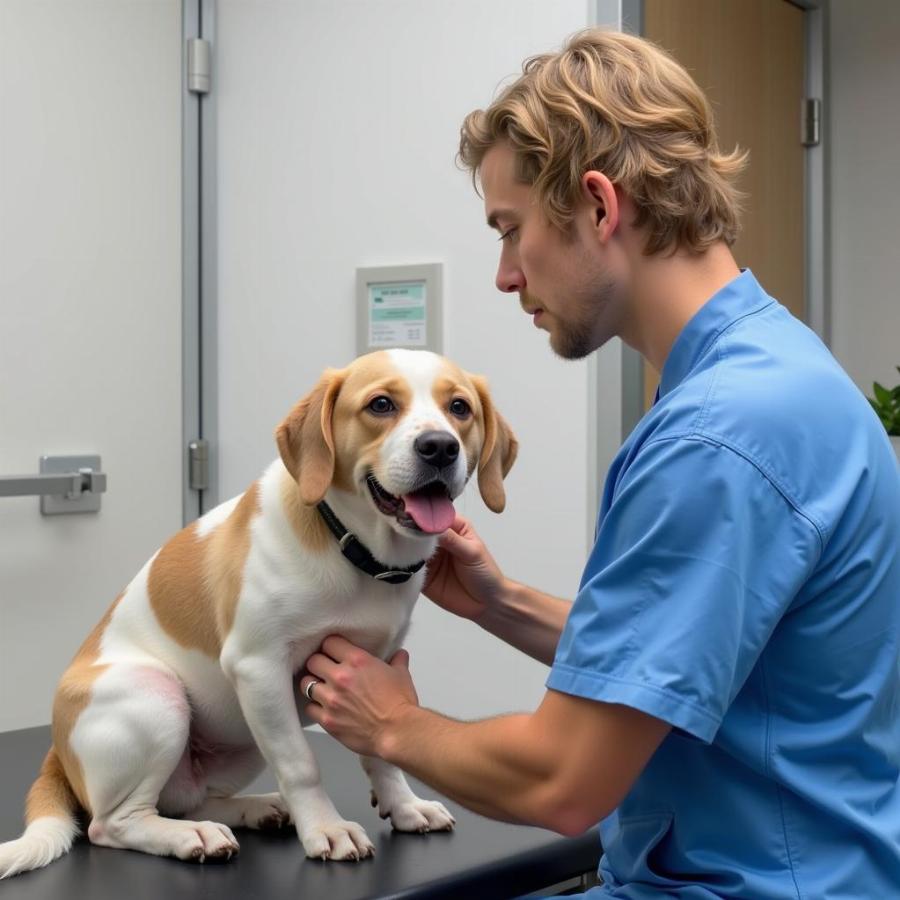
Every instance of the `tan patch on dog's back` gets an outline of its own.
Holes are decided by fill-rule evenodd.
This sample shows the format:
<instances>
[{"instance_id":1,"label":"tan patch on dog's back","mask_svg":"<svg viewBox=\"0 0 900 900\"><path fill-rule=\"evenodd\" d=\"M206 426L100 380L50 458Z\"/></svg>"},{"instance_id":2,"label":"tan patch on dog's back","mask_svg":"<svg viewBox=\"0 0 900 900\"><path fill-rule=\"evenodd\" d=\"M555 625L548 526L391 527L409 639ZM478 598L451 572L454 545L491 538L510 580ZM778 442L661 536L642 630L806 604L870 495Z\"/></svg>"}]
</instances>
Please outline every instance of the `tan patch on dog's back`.
<instances>
[{"instance_id":1,"label":"tan patch on dog's back","mask_svg":"<svg viewBox=\"0 0 900 900\"><path fill-rule=\"evenodd\" d=\"M169 540L159 552L149 571L147 587L149 603L159 623L166 633L184 647L199 650L216 658L219 649L214 598L205 583L203 558L210 536L202 538L197 535L195 522ZM224 529L228 519L218 527Z\"/></svg>"},{"instance_id":2,"label":"tan patch on dog's back","mask_svg":"<svg viewBox=\"0 0 900 900\"><path fill-rule=\"evenodd\" d=\"M197 534L197 523L193 523L177 534L163 546L150 568L147 590L150 604L162 628L183 647L198 650L213 658L219 658L223 641L233 621L234 609L241 591L243 570L250 544L250 522L258 510L258 486L255 482L245 493L227 518L210 533L202 537Z\"/></svg>"},{"instance_id":3,"label":"tan patch on dog's back","mask_svg":"<svg viewBox=\"0 0 900 900\"><path fill-rule=\"evenodd\" d=\"M212 620L216 625L214 654L217 659L223 643L233 624L237 604L243 585L243 572L251 541L251 522L260 511L259 485L255 482L245 493L229 517L207 537L208 547L202 565L204 588L215 603L214 616Z\"/></svg>"}]
</instances>

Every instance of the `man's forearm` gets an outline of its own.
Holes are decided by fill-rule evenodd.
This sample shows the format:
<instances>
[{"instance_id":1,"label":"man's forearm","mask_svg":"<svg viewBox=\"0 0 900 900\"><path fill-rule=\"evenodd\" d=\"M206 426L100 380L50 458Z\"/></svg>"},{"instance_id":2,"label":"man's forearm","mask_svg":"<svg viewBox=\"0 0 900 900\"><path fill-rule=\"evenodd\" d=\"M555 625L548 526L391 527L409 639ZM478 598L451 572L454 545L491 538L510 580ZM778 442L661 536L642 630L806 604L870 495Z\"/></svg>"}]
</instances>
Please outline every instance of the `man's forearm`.
<instances>
[{"instance_id":1,"label":"man's forearm","mask_svg":"<svg viewBox=\"0 0 900 900\"><path fill-rule=\"evenodd\" d=\"M569 835L579 834L610 814L620 803L672 727L667 722L625 705L602 702L549 689L534 713L507 715L475 722L459 722L420 707L408 668L408 654L401 650L387 663L337 635L330 635L305 665L310 674L301 679L301 694L315 690L305 711L309 717L350 749L365 756L376 756L406 771L458 803L488 817L545 827Z\"/></svg>"},{"instance_id":2,"label":"man's forearm","mask_svg":"<svg viewBox=\"0 0 900 900\"><path fill-rule=\"evenodd\" d=\"M558 642L571 606L570 602L541 592L511 580L503 602L489 607L477 621L485 630L548 666L552 664Z\"/></svg>"},{"instance_id":3,"label":"man's forearm","mask_svg":"<svg viewBox=\"0 0 900 900\"><path fill-rule=\"evenodd\" d=\"M534 734L530 716L524 714L508 715L476 722L460 722L419 707L410 707L392 722L377 750L380 756L464 806L484 816L510 822L551 827L547 817L554 807L550 794L552 782L552 758L543 751L541 738Z\"/></svg>"}]
</instances>

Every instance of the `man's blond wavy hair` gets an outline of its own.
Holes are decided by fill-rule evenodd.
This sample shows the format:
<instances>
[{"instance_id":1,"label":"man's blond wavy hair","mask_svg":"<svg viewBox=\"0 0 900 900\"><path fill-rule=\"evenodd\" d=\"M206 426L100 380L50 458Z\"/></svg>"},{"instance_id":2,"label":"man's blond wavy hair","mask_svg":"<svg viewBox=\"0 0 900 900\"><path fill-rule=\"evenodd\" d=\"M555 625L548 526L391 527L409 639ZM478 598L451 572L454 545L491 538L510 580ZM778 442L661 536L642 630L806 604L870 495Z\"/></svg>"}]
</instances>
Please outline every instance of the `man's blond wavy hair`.
<instances>
[{"instance_id":1,"label":"man's blond wavy hair","mask_svg":"<svg viewBox=\"0 0 900 900\"><path fill-rule=\"evenodd\" d=\"M647 232L644 254L685 249L699 253L720 240L731 246L738 235L740 193L733 183L746 164L747 153L738 149L727 155L719 151L710 104L689 73L666 52L650 41L626 34L594 28L575 33L558 53L541 54L524 61L522 75L505 89L487 109L472 111L463 121L458 159L476 181L482 160L491 147L505 140L515 153L517 179L531 186L548 221L567 232L581 191L581 178L586 171L599 170L632 199L638 211L634 226Z\"/></svg>"}]
</instances>

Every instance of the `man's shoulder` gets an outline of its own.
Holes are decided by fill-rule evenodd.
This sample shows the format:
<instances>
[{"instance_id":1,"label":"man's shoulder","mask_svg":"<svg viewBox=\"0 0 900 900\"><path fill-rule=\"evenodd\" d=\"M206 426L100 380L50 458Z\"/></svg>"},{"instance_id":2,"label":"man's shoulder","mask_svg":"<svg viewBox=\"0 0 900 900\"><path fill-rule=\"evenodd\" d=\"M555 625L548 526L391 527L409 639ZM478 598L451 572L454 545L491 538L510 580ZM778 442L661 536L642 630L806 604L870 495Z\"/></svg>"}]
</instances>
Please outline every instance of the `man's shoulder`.
<instances>
[{"instance_id":1,"label":"man's shoulder","mask_svg":"<svg viewBox=\"0 0 900 900\"><path fill-rule=\"evenodd\" d=\"M841 493L850 494L883 444L879 423L863 395L816 336L782 307L777 307L722 334L691 373L647 415L645 441L699 439L722 446L752 463L790 502L827 532L835 510L826 510L823 498L827 493L833 501L837 484Z\"/></svg>"},{"instance_id":2,"label":"man's shoulder","mask_svg":"<svg viewBox=\"0 0 900 900\"><path fill-rule=\"evenodd\" d=\"M870 422L873 416L866 400L818 337L780 305L772 304L763 311L739 321L716 337L691 372L652 409L647 423L659 437L689 434L753 444L762 438L759 454L780 438L795 440L808 431L820 435L834 429L841 432L848 421Z\"/></svg>"},{"instance_id":3,"label":"man's shoulder","mask_svg":"<svg viewBox=\"0 0 900 900\"><path fill-rule=\"evenodd\" d=\"M815 334L779 306L757 321L749 321L723 335L696 374L702 396L693 425L696 432L741 446L755 459L762 462L785 443L793 460L802 464L806 453L815 458L823 441L837 445L848 439L847 427L867 428L874 420L866 399Z\"/></svg>"}]
</instances>

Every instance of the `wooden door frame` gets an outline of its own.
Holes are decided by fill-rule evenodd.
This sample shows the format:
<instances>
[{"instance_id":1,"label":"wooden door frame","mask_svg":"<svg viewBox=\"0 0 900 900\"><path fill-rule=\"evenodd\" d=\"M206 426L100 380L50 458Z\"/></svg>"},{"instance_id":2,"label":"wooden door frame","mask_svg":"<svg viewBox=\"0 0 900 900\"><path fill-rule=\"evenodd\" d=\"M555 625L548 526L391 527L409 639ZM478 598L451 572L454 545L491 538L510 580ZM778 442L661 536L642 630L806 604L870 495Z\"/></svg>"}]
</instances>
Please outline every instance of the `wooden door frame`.
<instances>
[{"instance_id":1,"label":"wooden door frame","mask_svg":"<svg viewBox=\"0 0 900 900\"><path fill-rule=\"evenodd\" d=\"M821 98L822 115L819 143L806 148L804 167L805 306L807 323L829 347L831 339L831 297L830 268L826 265L829 249L830 199L827 180L829 119L829 89L826 64L828 47L828 7L825 0L783 0L803 10L805 39L805 96ZM623 441L644 414L644 383L642 357L634 349L622 344L622 370L621 427ZM622 31L640 35L644 34L644 0L619 0Z\"/></svg>"}]
</instances>

